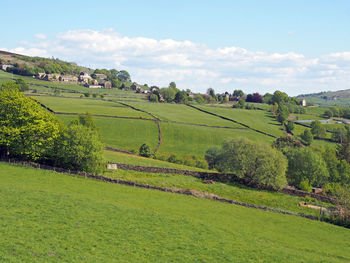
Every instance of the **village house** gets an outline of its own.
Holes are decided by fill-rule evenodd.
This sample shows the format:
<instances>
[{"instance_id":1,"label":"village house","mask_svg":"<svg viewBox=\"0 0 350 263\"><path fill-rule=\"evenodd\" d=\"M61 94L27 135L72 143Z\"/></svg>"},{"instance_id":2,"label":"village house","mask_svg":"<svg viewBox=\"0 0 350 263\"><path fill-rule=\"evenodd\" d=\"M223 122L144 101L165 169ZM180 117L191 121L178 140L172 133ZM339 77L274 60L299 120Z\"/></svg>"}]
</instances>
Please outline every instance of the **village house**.
<instances>
[{"instance_id":1,"label":"village house","mask_svg":"<svg viewBox=\"0 0 350 263\"><path fill-rule=\"evenodd\" d=\"M306 101L307 100L303 99L300 101L300 105L304 107L308 106L307 105Z\"/></svg>"},{"instance_id":2,"label":"village house","mask_svg":"<svg viewBox=\"0 0 350 263\"><path fill-rule=\"evenodd\" d=\"M106 83L105 81L103 85L104 87L105 88L111 89L112 87L112 85L110 81L106 81Z\"/></svg>"},{"instance_id":3,"label":"village house","mask_svg":"<svg viewBox=\"0 0 350 263\"><path fill-rule=\"evenodd\" d=\"M95 77L102 80L106 80L107 78L108 77L104 74L100 74L96 73L98 74L94 74Z\"/></svg>"},{"instance_id":4,"label":"village house","mask_svg":"<svg viewBox=\"0 0 350 263\"><path fill-rule=\"evenodd\" d=\"M130 87L131 90L136 90L134 91L138 90L136 89L141 87L136 83L134 82Z\"/></svg>"},{"instance_id":5,"label":"village house","mask_svg":"<svg viewBox=\"0 0 350 263\"><path fill-rule=\"evenodd\" d=\"M93 79L92 78L88 73L82 72L81 72L79 76L79 81L87 84L90 82L88 81Z\"/></svg>"},{"instance_id":6,"label":"village house","mask_svg":"<svg viewBox=\"0 0 350 263\"><path fill-rule=\"evenodd\" d=\"M59 81L60 75L61 74L54 73L52 74L45 74L42 79L49 81Z\"/></svg>"},{"instance_id":7,"label":"village house","mask_svg":"<svg viewBox=\"0 0 350 263\"><path fill-rule=\"evenodd\" d=\"M85 86L92 89L100 89L104 87L100 85L92 85L86 84Z\"/></svg>"},{"instance_id":8,"label":"village house","mask_svg":"<svg viewBox=\"0 0 350 263\"><path fill-rule=\"evenodd\" d=\"M44 79L44 78L46 74L44 73L38 73L36 76L37 79Z\"/></svg>"},{"instance_id":9,"label":"village house","mask_svg":"<svg viewBox=\"0 0 350 263\"><path fill-rule=\"evenodd\" d=\"M70 75L63 75L65 76L60 76L59 79L59 81L63 82L72 83L77 83L78 81L78 77Z\"/></svg>"}]
</instances>

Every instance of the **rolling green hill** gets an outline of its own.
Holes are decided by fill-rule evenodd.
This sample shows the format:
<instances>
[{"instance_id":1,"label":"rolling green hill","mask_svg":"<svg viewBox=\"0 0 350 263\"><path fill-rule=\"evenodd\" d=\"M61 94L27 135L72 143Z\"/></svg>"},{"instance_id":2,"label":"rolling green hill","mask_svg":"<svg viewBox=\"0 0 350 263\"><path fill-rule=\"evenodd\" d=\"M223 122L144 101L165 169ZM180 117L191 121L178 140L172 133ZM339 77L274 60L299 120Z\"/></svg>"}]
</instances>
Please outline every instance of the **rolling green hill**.
<instances>
[{"instance_id":1,"label":"rolling green hill","mask_svg":"<svg viewBox=\"0 0 350 263\"><path fill-rule=\"evenodd\" d=\"M130 262L131 257L134 262L350 262L350 238L349 229L297 217L268 212L186 196L100 182L93 180L67 176L52 172L0 163L0 262L7 262Z\"/></svg>"}]
</instances>

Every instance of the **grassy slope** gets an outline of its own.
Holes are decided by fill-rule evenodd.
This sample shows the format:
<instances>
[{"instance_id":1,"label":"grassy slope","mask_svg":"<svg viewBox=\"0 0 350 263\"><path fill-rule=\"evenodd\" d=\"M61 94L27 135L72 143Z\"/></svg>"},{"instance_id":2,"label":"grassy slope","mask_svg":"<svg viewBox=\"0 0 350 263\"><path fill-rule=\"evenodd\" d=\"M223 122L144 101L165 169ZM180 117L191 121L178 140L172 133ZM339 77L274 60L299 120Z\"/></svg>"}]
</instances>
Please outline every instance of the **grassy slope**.
<instances>
[{"instance_id":1,"label":"grassy slope","mask_svg":"<svg viewBox=\"0 0 350 263\"><path fill-rule=\"evenodd\" d=\"M70 177L46 171L40 171L29 168L16 167L0 163L0 223L0 262L55 262L59 261L70 262L82 261L93 262L170 262L333 262L350 262L350 237L348 229L296 217L267 212L185 196L99 182L92 180Z\"/></svg>"},{"instance_id":2,"label":"grassy slope","mask_svg":"<svg viewBox=\"0 0 350 263\"><path fill-rule=\"evenodd\" d=\"M105 151L104 154L105 159L110 162L114 162L119 163L136 165L143 166L149 166L158 167L171 168L183 170L203 171L210 172L214 172L211 170L205 170L200 168L194 167L178 164L168 162L160 160L133 155L122 153L110 151Z\"/></svg>"},{"instance_id":3,"label":"grassy slope","mask_svg":"<svg viewBox=\"0 0 350 263\"><path fill-rule=\"evenodd\" d=\"M271 191L265 191L247 187L233 182L209 184L204 184L202 180L194 177L174 174L147 173L124 170L119 170L115 171L106 171L104 175L111 178L127 180L150 185L163 187L195 190L206 193L211 193L226 198L246 203L269 207L297 213L300 213L317 216L319 215L319 210L302 207L298 205L300 201L305 201L305 198L297 197ZM316 200L313 204L321 205L324 207L332 207L332 204L322 203Z\"/></svg>"},{"instance_id":4,"label":"grassy slope","mask_svg":"<svg viewBox=\"0 0 350 263\"><path fill-rule=\"evenodd\" d=\"M158 143L158 129L156 123L152 121L142 120L134 120L122 119L99 117L94 117L96 124L99 129L103 142L108 146L130 150L138 151L140 147L143 143L147 143L151 147L151 151L155 149ZM67 124L72 120L77 118L77 116L58 115L58 118L62 119Z\"/></svg>"},{"instance_id":5,"label":"grassy slope","mask_svg":"<svg viewBox=\"0 0 350 263\"><path fill-rule=\"evenodd\" d=\"M221 145L223 141L238 136L245 137L257 141L264 141L272 144L273 138L248 130L234 130L215 128L211 128L185 125L168 123L161 123L161 127L163 135L163 142L159 151L161 153L172 153L182 155L194 155L203 158L205 152L209 147Z\"/></svg>"},{"instance_id":6,"label":"grassy slope","mask_svg":"<svg viewBox=\"0 0 350 263\"><path fill-rule=\"evenodd\" d=\"M117 116L128 117L135 117L152 118L150 115L139 111L136 111L130 108L119 103L107 101L96 99L74 98L68 98L48 96L39 96L34 98L55 111L60 112L79 113L83 113L88 112L92 114L103 115Z\"/></svg>"},{"instance_id":7,"label":"grassy slope","mask_svg":"<svg viewBox=\"0 0 350 263\"><path fill-rule=\"evenodd\" d=\"M182 104L162 104L158 103L136 102L132 102L128 104L135 106L134 107L142 109L152 113L160 119L163 120L175 121L180 122L202 124L215 126L228 127L238 127L243 128L243 126L227 121L221 119L201 112Z\"/></svg>"},{"instance_id":8,"label":"grassy slope","mask_svg":"<svg viewBox=\"0 0 350 263\"><path fill-rule=\"evenodd\" d=\"M252 128L268 133L277 137L282 136L284 133L280 125L272 114L266 111L256 110L237 109L227 108L223 108L203 106L197 106L200 108L213 113L238 121L251 127Z\"/></svg>"}]
</instances>

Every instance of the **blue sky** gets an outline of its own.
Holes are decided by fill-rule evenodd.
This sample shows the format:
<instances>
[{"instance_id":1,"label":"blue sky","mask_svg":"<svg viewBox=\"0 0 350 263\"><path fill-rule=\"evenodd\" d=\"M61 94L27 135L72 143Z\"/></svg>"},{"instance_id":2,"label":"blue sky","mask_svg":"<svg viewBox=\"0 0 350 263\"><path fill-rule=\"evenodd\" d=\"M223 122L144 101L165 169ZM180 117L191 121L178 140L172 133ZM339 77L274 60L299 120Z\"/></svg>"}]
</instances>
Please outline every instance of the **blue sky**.
<instances>
[{"instance_id":1,"label":"blue sky","mask_svg":"<svg viewBox=\"0 0 350 263\"><path fill-rule=\"evenodd\" d=\"M203 91L210 86L220 91L242 88L248 92L259 91L263 93L278 88L294 95L299 93L350 88L348 76L350 51L350 1L333 0L283 1L146 1L67 1L63 0L54 2L42 1L18 1L1 0L0 48L30 55L38 55L53 56L96 67L120 67L128 69L136 81L159 85L164 85L174 80L184 88L191 88L198 91ZM89 34L106 41L96 41L88 37ZM103 53L94 48L97 44L102 48ZM173 40L170 44L161 40ZM129 48L125 49L125 43L129 43ZM80 42L71 36L79 37ZM279 69L285 69L282 73Z\"/></svg>"}]
</instances>

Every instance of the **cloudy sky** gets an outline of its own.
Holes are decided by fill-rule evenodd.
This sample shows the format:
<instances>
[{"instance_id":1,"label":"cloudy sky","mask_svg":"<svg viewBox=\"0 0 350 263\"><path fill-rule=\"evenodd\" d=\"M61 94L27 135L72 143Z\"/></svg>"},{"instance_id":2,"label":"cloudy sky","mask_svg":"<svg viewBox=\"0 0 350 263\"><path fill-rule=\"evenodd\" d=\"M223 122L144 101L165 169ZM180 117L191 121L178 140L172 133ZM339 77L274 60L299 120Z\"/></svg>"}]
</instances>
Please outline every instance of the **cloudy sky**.
<instances>
[{"instance_id":1,"label":"cloudy sky","mask_svg":"<svg viewBox=\"0 0 350 263\"><path fill-rule=\"evenodd\" d=\"M242 89L248 93L257 91L261 93L272 92L277 89L282 90L291 95L329 90L350 89L350 1L333 0L303 1L194 1L88 1L61 1L52 5L46 1L16 1L2 0L1 5L2 14L0 50L7 50L21 54L60 58L94 68L112 68L128 70L134 81L161 86L166 86L174 80L179 88L203 92L210 86L220 92Z\"/></svg>"}]
</instances>

